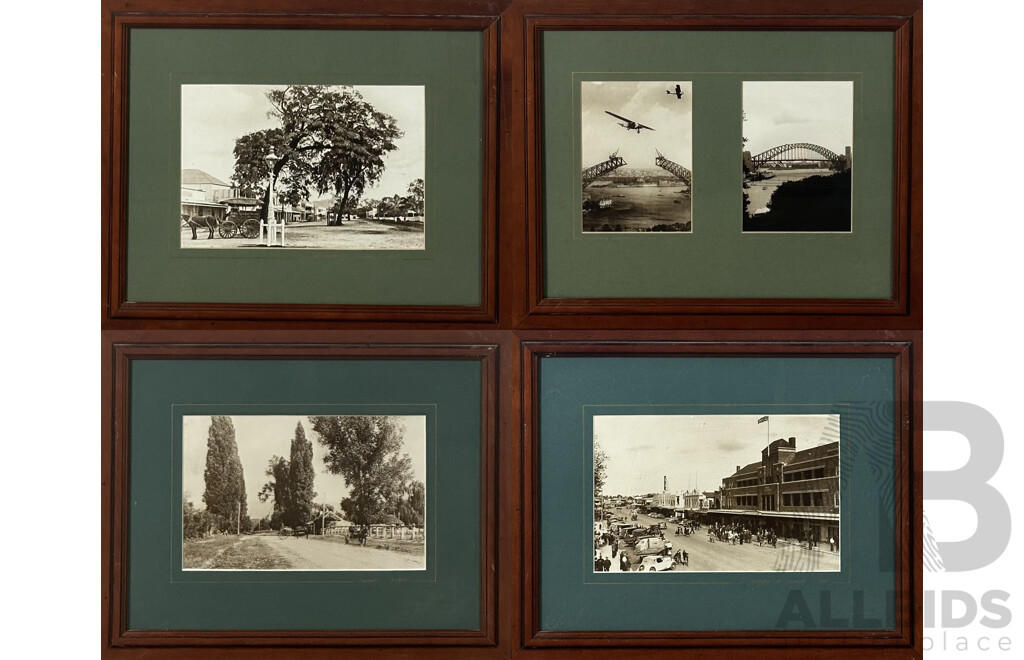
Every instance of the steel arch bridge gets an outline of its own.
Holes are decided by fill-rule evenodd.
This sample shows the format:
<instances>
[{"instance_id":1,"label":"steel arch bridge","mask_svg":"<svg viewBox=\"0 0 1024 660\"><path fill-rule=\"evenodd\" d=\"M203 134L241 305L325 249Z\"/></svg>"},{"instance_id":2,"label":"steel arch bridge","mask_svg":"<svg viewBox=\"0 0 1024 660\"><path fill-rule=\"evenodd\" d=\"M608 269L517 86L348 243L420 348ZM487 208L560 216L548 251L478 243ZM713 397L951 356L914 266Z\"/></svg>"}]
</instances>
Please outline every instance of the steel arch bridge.
<instances>
[{"instance_id":1,"label":"steel arch bridge","mask_svg":"<svg viewBox=\"0 0 1024 660\"><path fill-rule=\"evenodd\" d=\"M582 177L582 183L584 188L590 185L598 178L606 174L627 164L625 160L618 156L617 153L610 155L608 160L602 162L583 170Z\"/></svg>"},{"instance_id":2,"label":"steel arch bridge","mask_svg":"<svg viewBox=\"0 0 1024 660\"><path fill-rule=\"evenodd\" d=\"M663 156L660 151L656 150L657 156L655 160L656 165L669 172L681 180L685 182L688 187L692 187L692 172L683 166L668 159Z\"/></svg>"},{"instance_id":3,"label":"steel arch bridge","mask_svg":"<svg viewBox=\"0 0 1024 660\"><path fill-rule=\"evenodd\" d=\"M773 147L752 157L751 160L755 167L761 167L771 163L803 161L810 161L829 162L831 169L842 169L845 157L819 145L808 143L791 143Z\"/></svg>"}]
</instances>

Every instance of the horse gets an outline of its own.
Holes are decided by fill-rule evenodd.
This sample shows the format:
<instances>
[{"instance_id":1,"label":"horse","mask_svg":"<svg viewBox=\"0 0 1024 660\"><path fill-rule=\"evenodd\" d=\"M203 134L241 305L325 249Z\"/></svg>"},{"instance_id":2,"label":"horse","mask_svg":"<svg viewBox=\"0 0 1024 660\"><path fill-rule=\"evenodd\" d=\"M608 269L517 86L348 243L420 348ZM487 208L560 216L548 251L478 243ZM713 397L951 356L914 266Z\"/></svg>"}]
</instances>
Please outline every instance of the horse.
<instances>
[{"instance_id":1,"label":"horse","mask_svg":"<svg viewBox=\"0 0 1024 660\"><path fill-rule=\"evenodd\" d=\"M192 232L192 240L197 240L197 227L207 228L209 232L208 239L212 239L214 235L214 231L218 224L217 219L213 216L197 216L182 214L182 218L187 222Z\"/></svg>"}]
</instances>

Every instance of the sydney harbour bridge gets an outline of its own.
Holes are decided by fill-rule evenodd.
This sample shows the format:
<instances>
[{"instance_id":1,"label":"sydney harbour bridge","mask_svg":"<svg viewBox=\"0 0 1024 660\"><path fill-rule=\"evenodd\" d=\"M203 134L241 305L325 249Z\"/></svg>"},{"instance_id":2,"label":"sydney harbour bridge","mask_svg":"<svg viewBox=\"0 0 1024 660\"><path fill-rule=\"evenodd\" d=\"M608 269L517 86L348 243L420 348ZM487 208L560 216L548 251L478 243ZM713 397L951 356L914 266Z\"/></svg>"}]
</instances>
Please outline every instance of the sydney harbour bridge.
<instances>
[{"instance_id":1,"label":"sydney harbour bridge","mask_svg":"<svg viewBox=\"0 0 1024 660\"><path fill-rule=\"evenodd\" d=\"M617 155L617 151L606 160L583 170L582 177L582 182L584 189L597 179L627 164L625 160ZM686 183L688 187L692 185L692 172L683 166L668 159L656 149L656 155L655 164L673 175L678 179Z\"/></svg>"},{"instance_id":2,"label":"sydney harbour bridge","mask_svg":"<svg viewBox=\"0 0 1024 660\"><path fill-rule=\"evenodd\" d=\"M818 163L827 166L830 170L843 171L849 170L852 164L852 152L848 146L844 155L838 154L822 146L810 143L790 143L773 147L755 155L751 155L749 151L743 151L744 164L747 169L751 171L766 167L781 167L791 163Z\"/></svg>"}]
</instances>

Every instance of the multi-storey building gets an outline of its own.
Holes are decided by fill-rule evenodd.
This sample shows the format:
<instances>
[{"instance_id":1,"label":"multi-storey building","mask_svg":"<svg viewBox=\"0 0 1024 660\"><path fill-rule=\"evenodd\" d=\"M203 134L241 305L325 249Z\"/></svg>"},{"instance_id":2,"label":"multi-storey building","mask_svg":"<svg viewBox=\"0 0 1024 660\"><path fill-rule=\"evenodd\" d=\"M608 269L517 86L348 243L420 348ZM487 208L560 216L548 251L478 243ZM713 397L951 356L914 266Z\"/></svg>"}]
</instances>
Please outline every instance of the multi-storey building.
<instances>
[{"instance_id":1,"label":"multi-storey building","mask_svg":"<svg viewBox=\"0 0 1024 660\"><path fill-rule=\"evenodd\" d=\"M775 440L762 450L761 460L744 466L737 466L733 475L723 478L719 508L709 511L725 522L740 522L750 528L768 528L783 536L804 540L809 537L817 542L839 537L839 442L797 451L795 437Z\"/></svg>"}]
</instances>

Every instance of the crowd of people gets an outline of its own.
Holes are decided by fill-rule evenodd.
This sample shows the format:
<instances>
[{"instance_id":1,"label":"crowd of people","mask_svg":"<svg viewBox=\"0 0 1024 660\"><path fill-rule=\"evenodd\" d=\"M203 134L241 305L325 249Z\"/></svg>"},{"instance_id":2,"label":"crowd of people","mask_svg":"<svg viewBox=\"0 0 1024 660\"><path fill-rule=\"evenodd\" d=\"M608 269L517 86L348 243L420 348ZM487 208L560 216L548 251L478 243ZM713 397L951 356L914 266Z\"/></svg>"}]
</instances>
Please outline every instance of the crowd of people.
<instances>
[{"instance_id":1,"label":"crowd of people","mask_svg":"<svg viewBox=\"0 0 1024 660\"><path fill-rule=\"evenodd\" d=\"M761 527L753 530L737 522L733 523L714 523L708 527L708 541L712 543L716 541L742 545L756 542L759 547L768 546L777 548L778 536L773 528Z\"/></svg>"}]
</instances>

